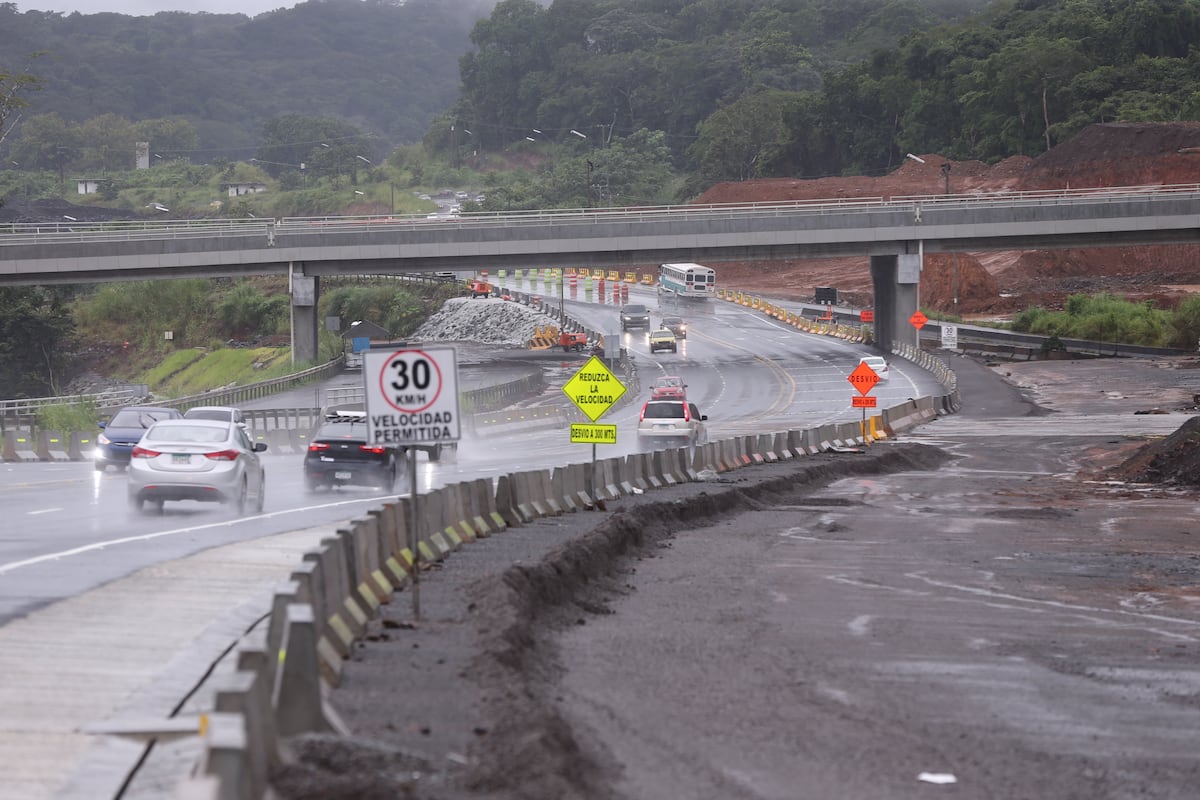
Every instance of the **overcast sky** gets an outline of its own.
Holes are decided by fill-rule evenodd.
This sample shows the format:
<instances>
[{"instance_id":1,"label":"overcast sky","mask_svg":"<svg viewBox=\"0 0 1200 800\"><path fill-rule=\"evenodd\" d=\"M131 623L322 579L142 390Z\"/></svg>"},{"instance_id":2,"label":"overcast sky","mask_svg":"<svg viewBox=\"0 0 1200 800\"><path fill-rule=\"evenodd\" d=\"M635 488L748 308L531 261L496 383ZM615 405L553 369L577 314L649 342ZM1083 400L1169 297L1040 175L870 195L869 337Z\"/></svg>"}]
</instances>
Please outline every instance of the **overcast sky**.
<instances>
[{"instance_id":1,"label":"overcast sky","mask_svg":"<svg viewBox=\"0 0 1200 800\"><path fill-rule=\"evenodd\" d=\"M205 12L212 13L240 13L252 16L268 11L295 6L299 0L14 0L18 11L37 10L70 13L92 14L108 12L130 15L151 15L161 11L179 11L193 13Z\"/></svg>"}]
</instances>

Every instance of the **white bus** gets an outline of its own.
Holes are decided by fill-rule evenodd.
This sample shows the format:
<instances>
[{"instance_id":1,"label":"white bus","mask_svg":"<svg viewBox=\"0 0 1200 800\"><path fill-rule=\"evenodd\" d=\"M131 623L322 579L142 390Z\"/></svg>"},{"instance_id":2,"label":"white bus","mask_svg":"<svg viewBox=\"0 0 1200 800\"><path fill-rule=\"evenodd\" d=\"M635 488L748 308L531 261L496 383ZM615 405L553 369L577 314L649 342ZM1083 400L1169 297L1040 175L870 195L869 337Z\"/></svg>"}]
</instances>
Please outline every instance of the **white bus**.
<instances>
[{"instance_id":1,"label":"white bus","mask_svg":"<svg viewBox=\"0 0 1200 800\"><path fill-rule=\"evenodd\" d=\"M707 299L715 295L715 270L696 263L661 264L659 285L660 291L672 293L679 297Z\"/></svg>"}]
</instances>

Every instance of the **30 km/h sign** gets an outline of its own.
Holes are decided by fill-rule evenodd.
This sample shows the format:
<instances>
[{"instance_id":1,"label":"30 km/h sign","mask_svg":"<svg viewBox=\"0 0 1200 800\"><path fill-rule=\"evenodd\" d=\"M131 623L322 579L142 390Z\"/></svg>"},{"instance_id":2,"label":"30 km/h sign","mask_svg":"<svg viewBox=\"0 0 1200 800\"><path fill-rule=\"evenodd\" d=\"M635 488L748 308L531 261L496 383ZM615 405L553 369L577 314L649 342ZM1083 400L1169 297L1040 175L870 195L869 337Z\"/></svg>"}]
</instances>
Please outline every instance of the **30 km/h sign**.
<instances>
[{"instance_id":1,"label":"30 km/h sign","mask_svg":"<svg viewBox=\"0 0 1200 800\"><path fill-rule=\"evenodd\" d=\"M593 356L563 387L563 391L572 402L593 422L609 410L623 395L627 389L598 357Z\"/></svg>"},{"instance_id":2,"label":"30 km/h sign","mask_svg":"<svg viewBox=\"0 0 1200 800\"><path fill-rule=\"evenodd\" d=\"M363 367L368 443L390 446L435 442L456 441L461 437L458 403L456 352L450 348L431 348L364 352Z\"/></svg>"},{"instance_id":3,"label":"30 km/h sign","mask_svg":"<svg viewBox=\"0 0 1200 800\"><path fill-rule=\"evenodd\" d=\"M879 376L869 365L864 362L860 362L858 366L853 370L847 378L863 396L868 394L880 380Z\"/></svg>"}]
</instances>

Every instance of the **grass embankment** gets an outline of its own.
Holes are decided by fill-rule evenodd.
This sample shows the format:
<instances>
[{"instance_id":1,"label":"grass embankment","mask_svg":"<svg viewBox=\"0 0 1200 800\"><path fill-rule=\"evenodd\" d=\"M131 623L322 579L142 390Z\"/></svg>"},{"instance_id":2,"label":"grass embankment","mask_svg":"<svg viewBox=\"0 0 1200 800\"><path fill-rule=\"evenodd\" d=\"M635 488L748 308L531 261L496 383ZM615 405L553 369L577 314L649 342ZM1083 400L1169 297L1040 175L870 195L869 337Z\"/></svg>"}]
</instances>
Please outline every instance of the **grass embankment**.
<instances>
[{"instance_id":1,"label":"grass embankment","mask_svg":"<svg viewBox=\"0 0 1200 800\"><path fill-rule=\"evenodd\" d=\"M195 348L172 353L159 364L145 373L140 381L147 383L154 394L170 398L187 396L225 387L254 383L290 374L298 370L291 363L289 348L262 347L258 348L228 348L211 351Z\"/></svg>"},{"instance_id":2,"label":"grass embankment","mask_svg":"<svg viewBox=\"0 0 1200 800\"><path fill-rule=\"evenodd\" d=\"M156 397L167 399L196 395L210 390L254 383L291 374L302 369L291 364L290 348L263 347L259 348L233 348L208 351L201 348L189 348L171 353L156 366L133 379L133 383L146 383ZM49 406L37 414L38 427L48 430L73 431L93 430L97 422L112 413L98 409L91 403Z\"/></svg>"}]
</instances>

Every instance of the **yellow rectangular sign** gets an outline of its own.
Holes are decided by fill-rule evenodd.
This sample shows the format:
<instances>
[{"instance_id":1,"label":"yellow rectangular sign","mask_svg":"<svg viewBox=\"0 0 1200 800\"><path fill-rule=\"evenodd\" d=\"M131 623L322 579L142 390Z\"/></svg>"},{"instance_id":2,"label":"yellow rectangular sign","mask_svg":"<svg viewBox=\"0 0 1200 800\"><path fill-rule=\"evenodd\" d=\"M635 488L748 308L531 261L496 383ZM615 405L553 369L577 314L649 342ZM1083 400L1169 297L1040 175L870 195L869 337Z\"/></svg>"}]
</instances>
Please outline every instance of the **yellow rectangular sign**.
<instances>
[{"instance_id":1,"label":"yellow rectangular sign","mask_svg":"<svg viewBox=\"0 0 1200 800\"><path fill-rule=\"evenodd\" d=\"M616 444L617 439L617 426L606 424L590 424L572 423L570 433L570 443Z\"/></svg>"}]
</instances>

